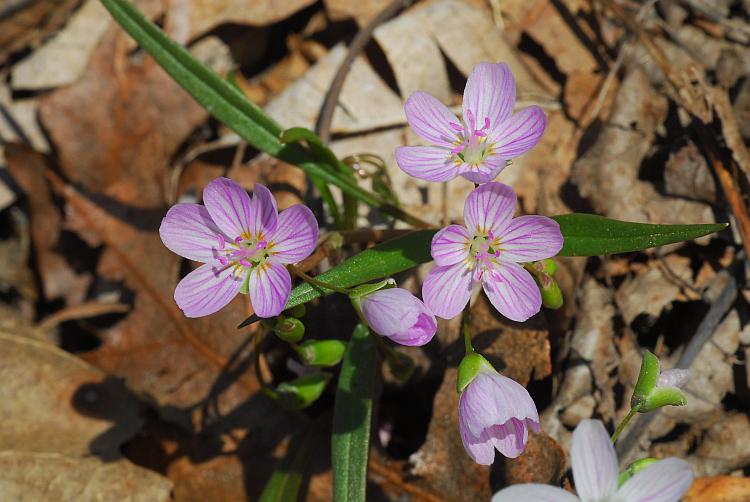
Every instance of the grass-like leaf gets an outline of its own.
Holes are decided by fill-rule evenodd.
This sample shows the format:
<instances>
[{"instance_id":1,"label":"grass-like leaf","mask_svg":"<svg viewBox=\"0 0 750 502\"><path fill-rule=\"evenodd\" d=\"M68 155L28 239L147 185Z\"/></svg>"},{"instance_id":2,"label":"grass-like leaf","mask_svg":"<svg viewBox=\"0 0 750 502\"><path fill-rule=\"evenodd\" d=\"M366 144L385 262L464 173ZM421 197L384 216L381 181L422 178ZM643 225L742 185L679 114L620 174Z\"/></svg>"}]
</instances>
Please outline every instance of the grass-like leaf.
<instances>
[{"instance_id":1,"label":"grass-like leaf","mask_svg":"<svg viewBox=\"0 0 750 502\"><path fill-rule=\"evenodd\" d=\"M332 443L333 496L334 502L364 502L366 494L367 470L376 361L377 357L377 349L367 327L358 323L353 333L343 361L335 398Z\"/></svg>"}]
</instances>

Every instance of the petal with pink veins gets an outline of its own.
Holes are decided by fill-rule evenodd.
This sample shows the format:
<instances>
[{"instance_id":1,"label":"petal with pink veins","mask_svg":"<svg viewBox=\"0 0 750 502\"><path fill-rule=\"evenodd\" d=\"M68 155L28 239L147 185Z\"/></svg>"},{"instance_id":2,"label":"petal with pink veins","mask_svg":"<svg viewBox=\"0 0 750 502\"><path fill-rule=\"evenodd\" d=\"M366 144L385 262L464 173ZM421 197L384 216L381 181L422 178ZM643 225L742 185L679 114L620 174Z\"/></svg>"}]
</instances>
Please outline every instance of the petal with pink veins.
<instances>
[{"instance_id":1,"label":"petal with pink veins","mask_svg":"<svg viewBox=\"0 0 750 502\"><path fill-rule=\"evenodd\" d=\"M233 275L234 267L223 267L216 262L204 264L191 272L179 282L174 293L174 298L177 304L187 317L200 317L213 314L228 304L237 294L241 287L242 279Z\"/></svg>"},{"instance_id":2,"label":"petal with pink veins","mask_svg":"<svg viewBox=\"0 0 750 502\"><path fill-rule=\"evenodd\" d=\"M466 199L464 209L464 218L467 229L472 233L481 233L491 231L495 237L499 236L510 222L516 208L516 196L510 186L497 182L492 182L480 186L471 192Z\"/></svg>"},{"instance_id":3,"label":"petal with pink veins","mask_svg":"<svg viewBox=\"0 0 750 502\"><path fill-rule=\"evenodd\" d=\"M315 248L318 237L318 224L311 210L303 205L294 205L284 210L279 214L276 229L268 239L274 243L270 250L279 263L296 263L308 257Z\"/></svg>"},{"instance_id":4,"label":"petal with pink veins","mask_svg":"<svg viewBox=\"0 0 750 502\"><path fill-rule=\"evenodd\" d=\"M263 185L256 183L253 190L253 195L251 200L252 214L252 218L248 229L252 235L262 234L265 237L272 233L277 228L278 215L278 211L275 199L269 189Z\"/></svg>"},{"instance_id":5,"label":"petal with pink veins","mask_svg":"<svg viewBox=\"0 0 750 502\"><path fill-rule=\"evenodd\" d=\"M616 492L618 477L618 464L616 454L609 435L600 420L585 419L580 422L574 431L570 450L571 462L576 491L582 500L606 500Z\"/></svg>"},{"instance_id":6,"label":"petal with pink veins","mask_svg":"<svg viewBox=\"0 0 750 502\"><path fill-rule=\"evenodd\" d=\"M513 219L499 237L502 259L519 263L545 259L556 255L563 246L563 237L558 223L552 219L544 216L534 215L525 215Z\"/></svg>"},{"instance_id":7,"label":"petal with pink veins","mask_svg":"<svg viewBox=\"0 0 750 502\"><path fill-rule=\"evenodd\" d=\"M442 229L435 234L431 243L431 254L437 265L442 266L452 265L461 262L469 257L469 248L471 244L471 235L466 228L460 225L452 224Z\"/></svg>"},{"instance_id":8,"label":"petal with pink veins","mask_svg":"<svg viewBox=\"0 0 750 502\"><path fill-rule=\"evenodd\" d=\"M291 278L289 272L282 264L268 261L250 271L249 288L249 294L254 311L260 318L267 318L277 316L283 311L291 292Z\"/></svg>"},{"instance_id":9,"label":"petal with pink veins","mask_svg":"<svg viewBox=\"0 0 750 502\"><path fill-rule=\"evenodd\" d=\"M693 481L693 473L689 463L681 459L672 457L654 463L636 474L624 483L616 493L620 498L629 502L676 502L680 500L690 487Z\"/></svg>"},{"instance_id":10,"label":"petal with pink veins","mask_svg":"<svg viewBox=\"0 0 750 502\"><path fill-rule=\"evenodd\" d=\"M160 225L159 232L162 241L166 247L175 253L188 259L205 263L213 261L216 251L220 244L220 236L225 237L221 231L214 223L204 205L181 203L170 208Z\"/></svg>"},{"instance_id":11,"label":"petal with pink veins","mask_svg":"<svg viewBox=\"0 0 750 502\"><path fill-rule=\"evenodd\" d=\"M495 127L488 137L488 143L492 145L491 154L504 159L513 159L528 151L538 143L544 132L546 125L546 115L539 106L530 106L523 109Z\"/></svg>"},{"instance_id":12,"label":"petal with pink veins","mask_svg":"<svg viewBox=\"0 0 750 502\"><path fill-rule=\"evenodd\" d=\"M422 296L425 304L435 315L447 319L451 319L460 313L468 302L471 294L473 284L471 270L462 262L454 265L444 266L436 266L430 270L424 281L422 289Z\"/></svg>"},{"instance_id":13,"label":"petal with pink veins","mask_svg":"<svg viewBox=\"0 0 750 502\"><path fill-rule=\"evenodd\" d=\"M404 104L404 108L407 120L412 129L421 137L434 144L452 148L458 137L458 133L450 124L460 124L458 119L446 106L433 96L424 92L419 91L412 94Z\"/></svg>"},{"instance_id":14,"label":"petal with pink veins","mask_svg":"<svg viewBox=\"0 0 750 502\"><path fill-rule=\"evenodd\" d=\"M483 274L482 279L483 288L492 305L503 315L509 319L519 322L525 321L540 311L542 302L540 291L530 273L516 263L507 261L501 261Z\"/></svg>"},{"instance_id":15,"label":"petal with pink veins","mask_svg":"<svg viewBox=\"0 0 750 502\"><path fill-rule=\"evenodd\" d=\"M491 502L580 502L579 498L564 489L548 485L536 483L525 483L523 484L516 484L506 488L498 492L492 497Z\"/></svg>"},{"instance_id":16,"label":"petal with pink veins","mask_svg":"<svg viewBox=\"0 0 750 502\"><path fill-rule=\"evenodd\" d=\"M212 181L204 188L203 195L205 206L215 224L232 240L249 231L251 223L255 218L255 209L247 192L237 183L229 179L221 177Z\"/></svg>"},{"instance_id":17,"label":"petal with pink veins","mask_svg":"<svg viewBox=\"0 0 750 502\"><path fill-rule=\"evenodd\" d=\"M474 117L477 130L483 127L485 118L489 118L489 132L511 116L516 101L516 89L515 80L507 64L501 63L497 64L482 62L475 66L468 78L464 92L462 111L464 120L467 121L469 113Z\"/></svg>"},{"instance_id":18,"label":"petal with pink veins","mask_svg":"<svg viewBox=\"0 0 750 502\"><path fill-rule=\"evenodd\" d=\"M437 182L449 181L458 175L458 166L454 160L450 150L446 148L437 146L403 146L397 148L395 153L396 161L402 171L416 178Z\"/></svg>"}]
</instances>

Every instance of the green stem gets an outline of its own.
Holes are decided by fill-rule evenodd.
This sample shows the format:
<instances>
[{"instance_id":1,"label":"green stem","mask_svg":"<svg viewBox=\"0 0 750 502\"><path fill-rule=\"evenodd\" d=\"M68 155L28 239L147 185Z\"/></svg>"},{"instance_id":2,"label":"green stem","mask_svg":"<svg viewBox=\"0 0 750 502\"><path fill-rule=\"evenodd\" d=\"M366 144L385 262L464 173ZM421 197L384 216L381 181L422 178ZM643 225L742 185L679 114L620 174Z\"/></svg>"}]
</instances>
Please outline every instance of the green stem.
<instances>
[{"instance_id":1,"label":"green stem","mask_svg":"<svg viewBox=\"0 0 750 502\"><path fill-rule=\"evenodd\" d=\"M611 438L611 442L614 444L626 426L635 415L638 411L632 407L629 412L618 425Z\"/></svg>"},{"instance_id":2,"label":"green stem","mask_svg":"<svg viewBox=\"0 0 750 502\"><path fill-rule=\"evenodd\" d=\"M348 289L336 286L326 282L318 280L302 271L293 265L288 265L289 269L296 275L308 283L319 288L326 289L333 291L338 292L342 294L349 295L350 291Z\"/></svg>"},{"instance_id":3,"label":"green stem","mask_svg":"<svg viewBox=\"0 0 750 502\"><path fill-rule=\"evenodd\" d=\"M470 307L468 303L463 312L462 325L462 329L465 347L466 354L469 354L475 352L471 340L471 333L470 324L471 320L470 313Z\"/></svg>"}]
</instances>

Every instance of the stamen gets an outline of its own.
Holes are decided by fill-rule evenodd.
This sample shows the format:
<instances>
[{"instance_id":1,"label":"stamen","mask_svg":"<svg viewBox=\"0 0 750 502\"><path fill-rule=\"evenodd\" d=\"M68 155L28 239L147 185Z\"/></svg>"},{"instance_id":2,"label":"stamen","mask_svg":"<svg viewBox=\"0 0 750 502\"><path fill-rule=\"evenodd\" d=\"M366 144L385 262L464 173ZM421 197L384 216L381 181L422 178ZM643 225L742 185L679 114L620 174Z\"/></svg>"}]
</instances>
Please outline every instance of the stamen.
<instances>
[{"instance_id":1,"label":"stamen","mask_svg":"<svg viewBox=\"0 0 750 502\"><path fill-rule=\"evenodd\" d=\"M224 250L225 248L225 244L226 244L224 236L222 234L218 234L220 235L217 235L219 246L218 244L218 249L220 250Z\"/></svg>"},{"instance_id":2,"label":"stamen","mask_svg":"<svg viewBox=\"0 0 750 502\"><path fill-rule=\"evenodd\" d=\"M240 236L239 236L234 239L235 244L239 245L243 240L244 239Z\"/></svg>"},{"instance_id":3,"label":"stamen","mask_svg":"<svg viewBox=\"0 0 750 502\"><path fill-rule=\"evenodd\" d=\"M467 120L469 127L469 129L473 131L474 130L476 125L475 120L473 113L469 110L467 110L466 115Z\"/></svg>"},{"instance_id":4,"label":"stamen","mask_svg":"<svg viewBox=\"0 0 750 502\"><path fill-rule=\"evenodd\" d=\"M217 258L218 260L221 264L223 266L227 265L229 261L228 260L226 257L222 256L218 256Z\"/></svg>"},{"instance_id":5,"label":"stamen","mask_svg":"<svg viewBox=\"0 0 750 502\"><path fill-rule=\"evenodd\" d=\"M489 117L485 117L484 122L484 126L480 129L478 129L474 131L474 135L478 137L484 137L488 136L486 131L490 126L490 121Z\"/></svg>"},{"instance_id":6,"label":"stamen","mask_svg":"<svg viewBox=\"0 0 750 502\"><path fill-rule=\"evenodd\" d=\"M463 126L462 126L459 124L454 122L450 122L449 124L452 129L458 132L463 132L464 130Z\"/></svg>"},{"instance_id":7,"label":"stamen","mask_svg":"<svg viewBox=\"0 0 750 502\"><path fill-rule=\"evenodd\" d=\"M241 258L239 261L240 264L246 267L252 267L253 265L248 261L244 258Z\"/></svg>"},{"instance_id":8,"label":"stamen","mask_svg":"<svg viewBox=\"0 0 750 502\"><path fill-rule=\"evenodd\" d=\"M266 248L267 246L267 242L263 240L260 240L256 245L255 249L257 250L261 250Z\"/></svg>"},{"instance_id":9,"label":"stamen","mask_svg":"<svg viewBox=\"0 0 750 502\"><path fill-rule=\"evenodd\" d=\"M464 141L459 145L450 151L452 155L456 155L463 151L468 145L468 141Z\"/></svg>"}]
</instances>

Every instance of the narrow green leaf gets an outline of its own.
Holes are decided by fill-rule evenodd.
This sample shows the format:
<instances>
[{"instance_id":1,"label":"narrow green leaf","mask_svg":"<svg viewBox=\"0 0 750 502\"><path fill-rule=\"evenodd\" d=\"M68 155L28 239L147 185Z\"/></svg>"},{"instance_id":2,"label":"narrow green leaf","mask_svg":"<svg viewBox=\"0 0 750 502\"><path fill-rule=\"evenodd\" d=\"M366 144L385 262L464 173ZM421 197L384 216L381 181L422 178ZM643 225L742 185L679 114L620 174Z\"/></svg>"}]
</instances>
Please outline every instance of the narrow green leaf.
<instances>
[{"instance_id":1,"label":"narrow green leaf","mask_svg":"<svg viewBox=\"0 0 750 502\"><path fill-rule=\"evenodd\" d=\"M318 419L293 441L281 463L273 472L260 495L259 502L286 502L298 500L303 478L316 450L324 429L325 421Z\"/></svg>"},{"instance_id":2,"label":"narrow green leaf","mask_svg":"<svg viewBox=\"0 0 750 502\"><path fill-rule=\"evenodd\" d=\"M333 492L335 502L364 502L366 494L367 468L372 408L377 350L366 326L358 324L354 331L343 361L335 399L333 425L332 448Z\"/></svg>"},{"instance_id":3,"label":"narrow green leaf","mask_svg":"<svg viewBox=\"0 0 750 502\"><path fill-rule=\"evenodd\" d=\"M197 60L185 49L174 41L140 12L127 0L101 0L113 17L156 61L165 71L214 117L235 131L252 146L281 160L299 167L318 184L325 183L336 186L345 193L385 213L417 226L425 227L426 223L382 200L380 196L362 188L356 182L324 164L314 161L310 152L296 144L284 145L279 140L281 127L231 84Z\"/></svg>"},{"instance_id":4,"label":"narrow green leaf","mask_svg":"<svg viewBox=\"0 0 750 502\"><path fill-rule=\"evenodd\" d=\"M558 255L565 256L593 256L629 252L698 238L724 229L728 224L660 225L619 221L592 214L580 214L576 213L552 217L559 223L564 239L564 246Z\"/></svg>"},{"instance_id":5,"label":"narrow green leaf","mask_svg":"<svg viewBox=\"0 0 750 502\"><path fill-rule=\"evenodd\" d=\"M565 242L559 256L593 256L634 251L696 238L722 230L727 224L669 225L658 225L624 222L587 214L552 216L560 225ZM337 266L318 276L321 281L345 288L393 275L432 260L430 249L431 239L437 230L421 230L383 243L353 256ZM303 283L293 289L286 308L308 302L324 294L329 294L333 291ZM252 315L239 326L247 326L259 319Z\"/></svg>"}]
</instances>

